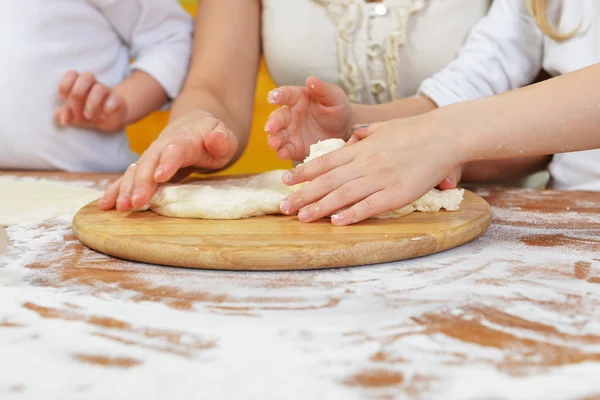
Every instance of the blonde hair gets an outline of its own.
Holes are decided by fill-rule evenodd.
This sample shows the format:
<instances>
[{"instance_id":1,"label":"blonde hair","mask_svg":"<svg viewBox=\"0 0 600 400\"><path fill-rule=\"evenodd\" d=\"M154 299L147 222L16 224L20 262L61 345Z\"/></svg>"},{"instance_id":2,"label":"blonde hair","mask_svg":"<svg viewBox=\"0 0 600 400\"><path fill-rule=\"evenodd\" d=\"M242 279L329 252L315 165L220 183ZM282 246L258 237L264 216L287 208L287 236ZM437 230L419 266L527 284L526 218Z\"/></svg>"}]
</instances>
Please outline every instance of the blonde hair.
<instances>
[{"instance_id":1,"label":"blonde hair","mask_svg":"<svg viewBox=\"0 0 600 400\"><path fill-rule=\"evenodd\" d=\"M547 10L548 0L528 0L528 7L542 33L554 40L560 42L567 40L574 36L580 28L581 24L576 28L570 32L564 33L559 32L550 22L547 15Z\"/></svg>"}]
</instances>

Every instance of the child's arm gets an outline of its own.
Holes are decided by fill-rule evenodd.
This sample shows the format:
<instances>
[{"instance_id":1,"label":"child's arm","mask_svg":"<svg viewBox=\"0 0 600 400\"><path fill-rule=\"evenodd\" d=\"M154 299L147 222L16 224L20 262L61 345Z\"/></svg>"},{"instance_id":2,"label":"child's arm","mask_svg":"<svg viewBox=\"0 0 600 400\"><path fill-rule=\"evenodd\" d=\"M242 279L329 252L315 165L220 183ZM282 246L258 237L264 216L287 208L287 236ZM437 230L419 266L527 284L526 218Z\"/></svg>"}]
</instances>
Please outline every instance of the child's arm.
<instances>
[{"instance_id":1,"label":"child's arm","mask_svg":"<svg viewBox=\"0 0 600 400\"><path fill-rule=\"evenodd\" d=\"M351 224L383 212L405 206L424 194L458 166L469 162L524 157L531 157L600 148L600 103L596 82L600 82L600 63L590 67L530 86L488 98L460 103L418 116L374 124L364 128L370 132L365 139L302 165L284 177L284 183L291 185L311 181L283 202L282 209L285 213L294 213L301 209L300 220L310 222L348 206L352 206L331 219L337 225Z\"/></svg>"},{"instance_id":2,"label":"child's arm","mask_svg":"<svg viewBox=\"0 0 600 400\"><path fill-rule=\"evenodd\" d=\"M96 81L96 77L85 71L78 72L70 71L64 75L59 88L59 95L66 103L56 111L56 118L59 123L109 131L120 131L127 125L140 119L159 108L170 98L176 97L183 83L188 68L191 49L192 19L175 0L119 0L115 1L101 0L92 0L93 4L103 13L118 35L129 47L133 62L130 75L112 88Z\"/></svg>"}]
</instances>

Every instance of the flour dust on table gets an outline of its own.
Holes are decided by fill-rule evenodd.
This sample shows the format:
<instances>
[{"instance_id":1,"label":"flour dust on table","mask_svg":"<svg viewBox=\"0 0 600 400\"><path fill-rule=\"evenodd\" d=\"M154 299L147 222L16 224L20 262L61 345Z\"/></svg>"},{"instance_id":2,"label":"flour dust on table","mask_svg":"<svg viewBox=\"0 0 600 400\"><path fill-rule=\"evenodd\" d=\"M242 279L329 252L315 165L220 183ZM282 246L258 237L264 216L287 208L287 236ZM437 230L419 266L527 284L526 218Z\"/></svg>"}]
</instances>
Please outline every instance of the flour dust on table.
<instances>
[{"instance_id":1,"label":"flour dust on table","mask_svg":"<svg viewBox=\"0 0 600 400\"><path fill-rule=\"evenodd\" d=\"M16 177L0 177L0 226L34 223L39 223L51 220L69 220L78 209L102 196L103 191L84 186L84 183L62 182L43 179Z\"/></svg>"},{"instance_id":2,"label":"flour dust on table","mask_svg":"<svg viewBox=\"0 0 600 400\"><path fill-rule=\"evenodd\" d=\"M294 192L301 189L304 184L289 187L282 183L281 178L285 170L275 170L253 176L228 179L203 180L189 183L164 185L159 188L148 205L144 210L150 209L160 215L171 217L211 219L239 219L264 215L282 214L280 208L281 201ZM421 198L411 204L399 209L380 214L374 218L401 217L414 211L435 212L442 210L453 211L458 209L463 199L464 189L458 189L443 191L433 189ZM307 162L340 148L346 144L342 139L329 139L311 145L309 156L304 160Z\"/></svg>"}]
</instances>

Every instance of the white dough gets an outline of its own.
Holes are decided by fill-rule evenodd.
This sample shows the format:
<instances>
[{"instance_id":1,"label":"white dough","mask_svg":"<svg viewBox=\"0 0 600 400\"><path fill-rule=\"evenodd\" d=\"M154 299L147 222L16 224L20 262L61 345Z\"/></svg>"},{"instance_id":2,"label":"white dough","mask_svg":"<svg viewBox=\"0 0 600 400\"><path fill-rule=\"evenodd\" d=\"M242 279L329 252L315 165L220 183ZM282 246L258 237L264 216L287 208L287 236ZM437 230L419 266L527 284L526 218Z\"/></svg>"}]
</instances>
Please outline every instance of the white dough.
<instances>
[{"instance_id":1,"label":"white dough","mask_svg":"<svg viewBox=\"0 0 600 400\"><path fill-rule=\"evenodd\" d=\"M169 184L161 186L154 195L148 207L157 214L171 217L213 219L239 219L262 215L281 214L280 204L283 199L301 188L304 184L288 187L282 183L281 178L286 170L276 170L249 177L220 180L206 180L184 184ZM420 199L408 206L378 215L373 218L387 218L404 216L414 211L433 212L443 209L450 211L458 209L463 197L464 191L460 189L444 191L433 189ZM341 139L330 139L311 145L309 154L304 163L342 147L346 143Z\"/></svg>"},{"instance_id":2,"label":"white dough","mask_svg":"<svg viewBox=\"0 0 600 400\"><path fill-rule=\"evenodd\" d=\"M78 209L102 196L102 191L63 182L40 179L28 178L0 177L0 226L12 225L28 223L38 223L51 220L70 220Z\"/></svg>"},{"instance_id":3,"label":"white dough","mask_svg":"<svg viewBox=\"0 0 600 400\"><path fill-rule=\"evenodd\" d=\"M150 208L156 213L165 216L187 218L218 219L237 219L270 214L280 214L280 202L286 197L293 193L292 189L282 183L281 178L286 170L276 170L249 177L220 180L208 180L185 184L170 184L159 187L150 204Z\"/></svg>"}]
</instances>

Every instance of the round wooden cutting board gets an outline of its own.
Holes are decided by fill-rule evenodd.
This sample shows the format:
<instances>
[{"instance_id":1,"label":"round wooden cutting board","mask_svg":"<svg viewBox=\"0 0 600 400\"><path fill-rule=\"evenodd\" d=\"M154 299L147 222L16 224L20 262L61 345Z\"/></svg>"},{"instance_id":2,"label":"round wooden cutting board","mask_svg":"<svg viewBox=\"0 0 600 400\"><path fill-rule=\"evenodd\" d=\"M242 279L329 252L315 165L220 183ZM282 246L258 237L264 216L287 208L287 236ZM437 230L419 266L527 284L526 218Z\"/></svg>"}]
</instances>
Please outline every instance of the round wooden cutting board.
<instances>
[{"instance_id":1,"label":"round wooden cutting board","mask_svg":"<svg viewBox=\"0 0 600 400\"><path fill-rule=\"evenodd\" d=\"M492 212L486 201L469 191L465 191L465 196L459 211L430 213L416 212L397 219L368 220L352 226L334 227L327 218L311 224L299 222L296 217L278 216L257 217L240 220L209 220L172 218L160 216L150 211L123 213L115 210L104 212L99 210L95 202L83 207L74 217L73 230L78 239L89 247L103 253L128 260L172 266L208 269L243 270L285 270L342 267L389 262L427 255L459 246L476 238L486 230L492 221Z\"/></svg>"}]
</instances>

